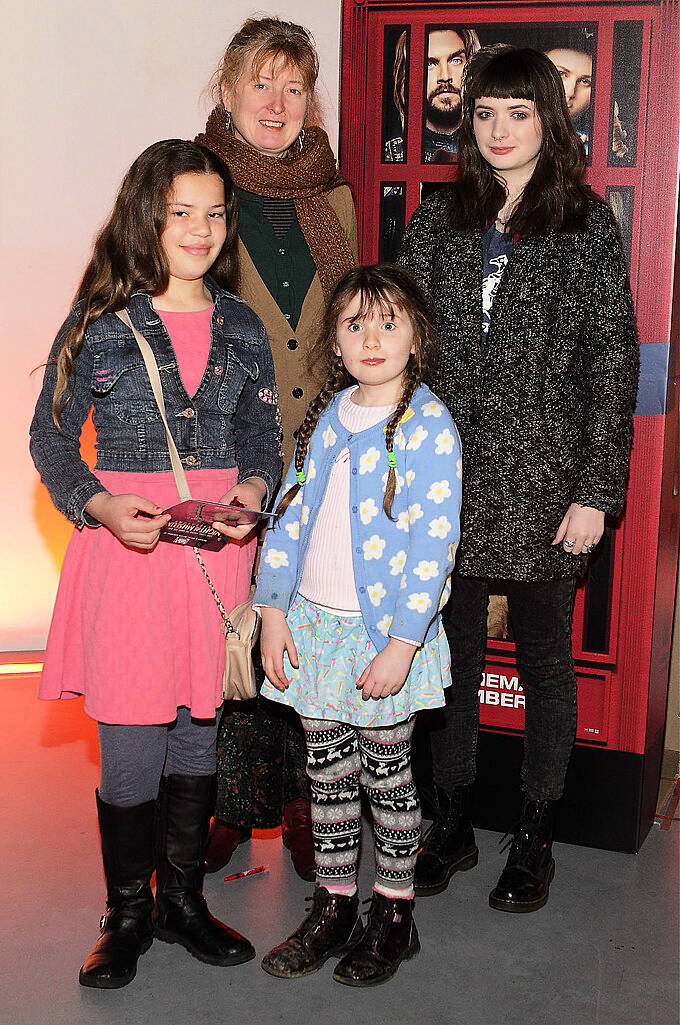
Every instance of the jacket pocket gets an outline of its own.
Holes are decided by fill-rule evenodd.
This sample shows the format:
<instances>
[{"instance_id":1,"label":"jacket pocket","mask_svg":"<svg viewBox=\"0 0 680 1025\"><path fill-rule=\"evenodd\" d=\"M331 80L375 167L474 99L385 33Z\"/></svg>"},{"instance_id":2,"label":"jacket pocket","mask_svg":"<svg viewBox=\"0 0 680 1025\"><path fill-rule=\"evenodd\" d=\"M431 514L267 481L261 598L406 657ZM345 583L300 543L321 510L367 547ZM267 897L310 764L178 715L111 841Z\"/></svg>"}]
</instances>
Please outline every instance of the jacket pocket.
<instances>
[{"instance_id":1,"label":"jacket pocket","mask_svg":"<svg viewBox=\"0 0 680 1025\"><path fill-rule=\"evenodd\" d=\"M133 353L125 347L107 345L95 348L91 385L93 395L100 399L108 399L113 415L123 423L134 425L146 424L160 419L159 411L141 355L137 352Z\"/></svg>"},{"instance_id":2,"label":"jacket pocket","mask_svg":"<svg viewBox=\"0 0 680 1025\"><path fill-rule=\"evenodd\" d=\"M225 371L218 395L218 406L223 412L231 413L235 410L242 392L248 380L256 381L260 374L259 365L252 354L246 351L242 347L236 348L228 345Z\"/></svg>"}]
</instances>

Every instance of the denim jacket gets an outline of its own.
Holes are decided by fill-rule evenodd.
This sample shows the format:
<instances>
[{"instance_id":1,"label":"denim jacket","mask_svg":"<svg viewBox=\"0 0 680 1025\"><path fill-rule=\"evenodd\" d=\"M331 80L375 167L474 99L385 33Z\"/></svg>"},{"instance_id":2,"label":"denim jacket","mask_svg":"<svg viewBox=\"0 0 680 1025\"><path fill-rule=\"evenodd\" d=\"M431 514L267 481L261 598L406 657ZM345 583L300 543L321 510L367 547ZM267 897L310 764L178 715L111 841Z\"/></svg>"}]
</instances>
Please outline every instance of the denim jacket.
<instances>
[{"instance_id":1,"label":"denim jacket","mask_svg":"<svg viewBox=\"0 0 680 1025\"><path fill-rule=\"evenodd\" d=\"M140 292L132 294L127 307L134 326L146 337L158 363L169 425L184 467L191 469L238 467L238 480L261 477L267 486L267 503L279 482L282 468L280 418L271 352L264 325L246 303L205 278L214 301L211 323L211 346L206 369L196 394L191 398L184 388L168 333L148 294ZM95 494L106 490L78 454L80 431L92 405L97 438L96 469L133 472L171 471L166 435L139 348L131 332L114 313L106 313L88 327L81 350L75 361L75 382L61 412L62 434L53 424L51 406L56 380L55 360L65 334L80 313L76 305L61 328L53 345L30 431L30 451L37 468L57 508L78 526L97 524L83 509Z\"/></svg>"}]
</instances>

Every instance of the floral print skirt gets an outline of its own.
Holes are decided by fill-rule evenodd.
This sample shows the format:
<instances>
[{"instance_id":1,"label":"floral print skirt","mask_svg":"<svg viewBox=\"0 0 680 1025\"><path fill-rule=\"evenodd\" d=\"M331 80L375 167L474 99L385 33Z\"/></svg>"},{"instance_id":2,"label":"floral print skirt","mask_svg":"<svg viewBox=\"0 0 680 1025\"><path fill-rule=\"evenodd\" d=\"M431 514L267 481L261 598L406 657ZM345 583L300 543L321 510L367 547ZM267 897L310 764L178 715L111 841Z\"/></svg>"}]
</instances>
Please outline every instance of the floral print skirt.
<instances>
[{"instance_id":1,"label":"floral print skirt","mask_svg":"<svg viewBox=\"0 0 680 1025\"><path fill-rule=\"evenodd\" d=\"M340 721L367 728L388 726L406 719L417 711L444 706L444 689L451 685L450 654L445 634L441 623L438 636L418 649L405 684L397 694L384 698L364 700L355 683L377 653L361 616L344 616L326 611L297 594L287 617L298 655L299 669L294 669L284 655L284 671L293 681L283 694L265 679L261 693L264 697L291 706L304 717Z\"/></svg>"}]
</instances>

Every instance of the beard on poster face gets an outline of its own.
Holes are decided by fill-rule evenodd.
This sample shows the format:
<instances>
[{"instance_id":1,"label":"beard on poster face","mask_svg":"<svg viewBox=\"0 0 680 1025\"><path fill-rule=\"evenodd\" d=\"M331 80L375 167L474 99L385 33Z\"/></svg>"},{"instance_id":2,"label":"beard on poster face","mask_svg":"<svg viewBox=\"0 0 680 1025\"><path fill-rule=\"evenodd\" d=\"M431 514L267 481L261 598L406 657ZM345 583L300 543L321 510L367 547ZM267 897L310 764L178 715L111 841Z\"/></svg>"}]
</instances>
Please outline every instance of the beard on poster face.
<instances>
[{"instance_id":1,"label":"beard on poster face","mask_svg":"<svg viewBox=\"0 0 680 1025\"><path fill-rule=\"evenodd\" d=\"M460 91L449 82L440 84L427 95L425 114L427 121L437 128L445 130L454 130L460 126L462 112L462 108Z\"/></svg>"}]
</instances>

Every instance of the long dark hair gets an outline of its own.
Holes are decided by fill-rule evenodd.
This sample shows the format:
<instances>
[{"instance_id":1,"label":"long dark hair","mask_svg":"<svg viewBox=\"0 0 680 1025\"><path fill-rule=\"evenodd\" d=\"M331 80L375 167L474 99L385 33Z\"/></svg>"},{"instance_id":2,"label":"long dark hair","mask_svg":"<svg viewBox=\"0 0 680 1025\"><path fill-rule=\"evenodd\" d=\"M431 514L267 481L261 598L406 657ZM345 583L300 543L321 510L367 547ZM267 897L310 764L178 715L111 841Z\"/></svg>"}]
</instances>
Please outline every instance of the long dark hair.
<instances>
[{"instance_id":1,"label":"long dark hair","mask_svg":"<svg viewBox=\"0 0 680 1025\"><path fill-rule=\"evenodd\" d=\"M428 372L434 341L434 324L427 300L413 277L401 267L385 264L354 267L340 279L328 303L319 333L307 356L309 370L325 378L320 392L310 404L298 433L294 461L296 472L302 474L310 441L322 413L337 392L355 382L335 350L337 339L337 324L341 315L355 298L359 297L357 319L367 316L375 306L391 318L396 310L409 317L413 333L414 351L410 356L404 372L402 395L385 428L387 453L392 453L395 433L416 389ZM390 519L397 482L396 469L390 465L382 508ZM282 498L276 510L277 518L283 514L300 490L301 484L297 482Z\"/></svg>"},{"instance_id":2,"label":"long dark hair","mask_svg":"<svg viewBox=\"0 0 680 1025\"><path fill-rule=\"evenodd\" d=\"M60 416L70 386L75 377L75 361L81 349L87 327L105 313L123 309L134 291L142 291L154 296L163 293L169 285L169 270L160 239L167 222L167 201L176 177L184 173L217 174L224 183L227 234L224 244L209 273L220 286L233 291L238 281L237 232L237 201L229 170L220 158L205 147L184 140L172 139L152 144L137 158L125 176L111 214L95 240L92 256L86 268L74 299L81 307L78 318L68 331L56 358L57 380L52 405L52 414L56 426L61 431Z\"/></svg>"},{"instance_id":3,"label":"long dark hair","mask_svg":"<svg viewBox=\"0 0 680 1025\"><path fill-rule=\"evenodd\" d=\"M584 225L588 191L581 181L585 165L585 150L571 122L562 81L555 66L544 54L532 49L499 45L483 49L473 56L464 72L462 92L463 117L459 136L458 153L459 177L452 190L451 215L456 228L473 229L485 226L496 217L506 198L505 189L492 169L482 156L475 141L473 126L475 102L482 97L533 100L542 131L542 144L536 166L507 225L508 232L521 235L543 234L549 231L577 230Z\"/></svg>"}]
</instances>

